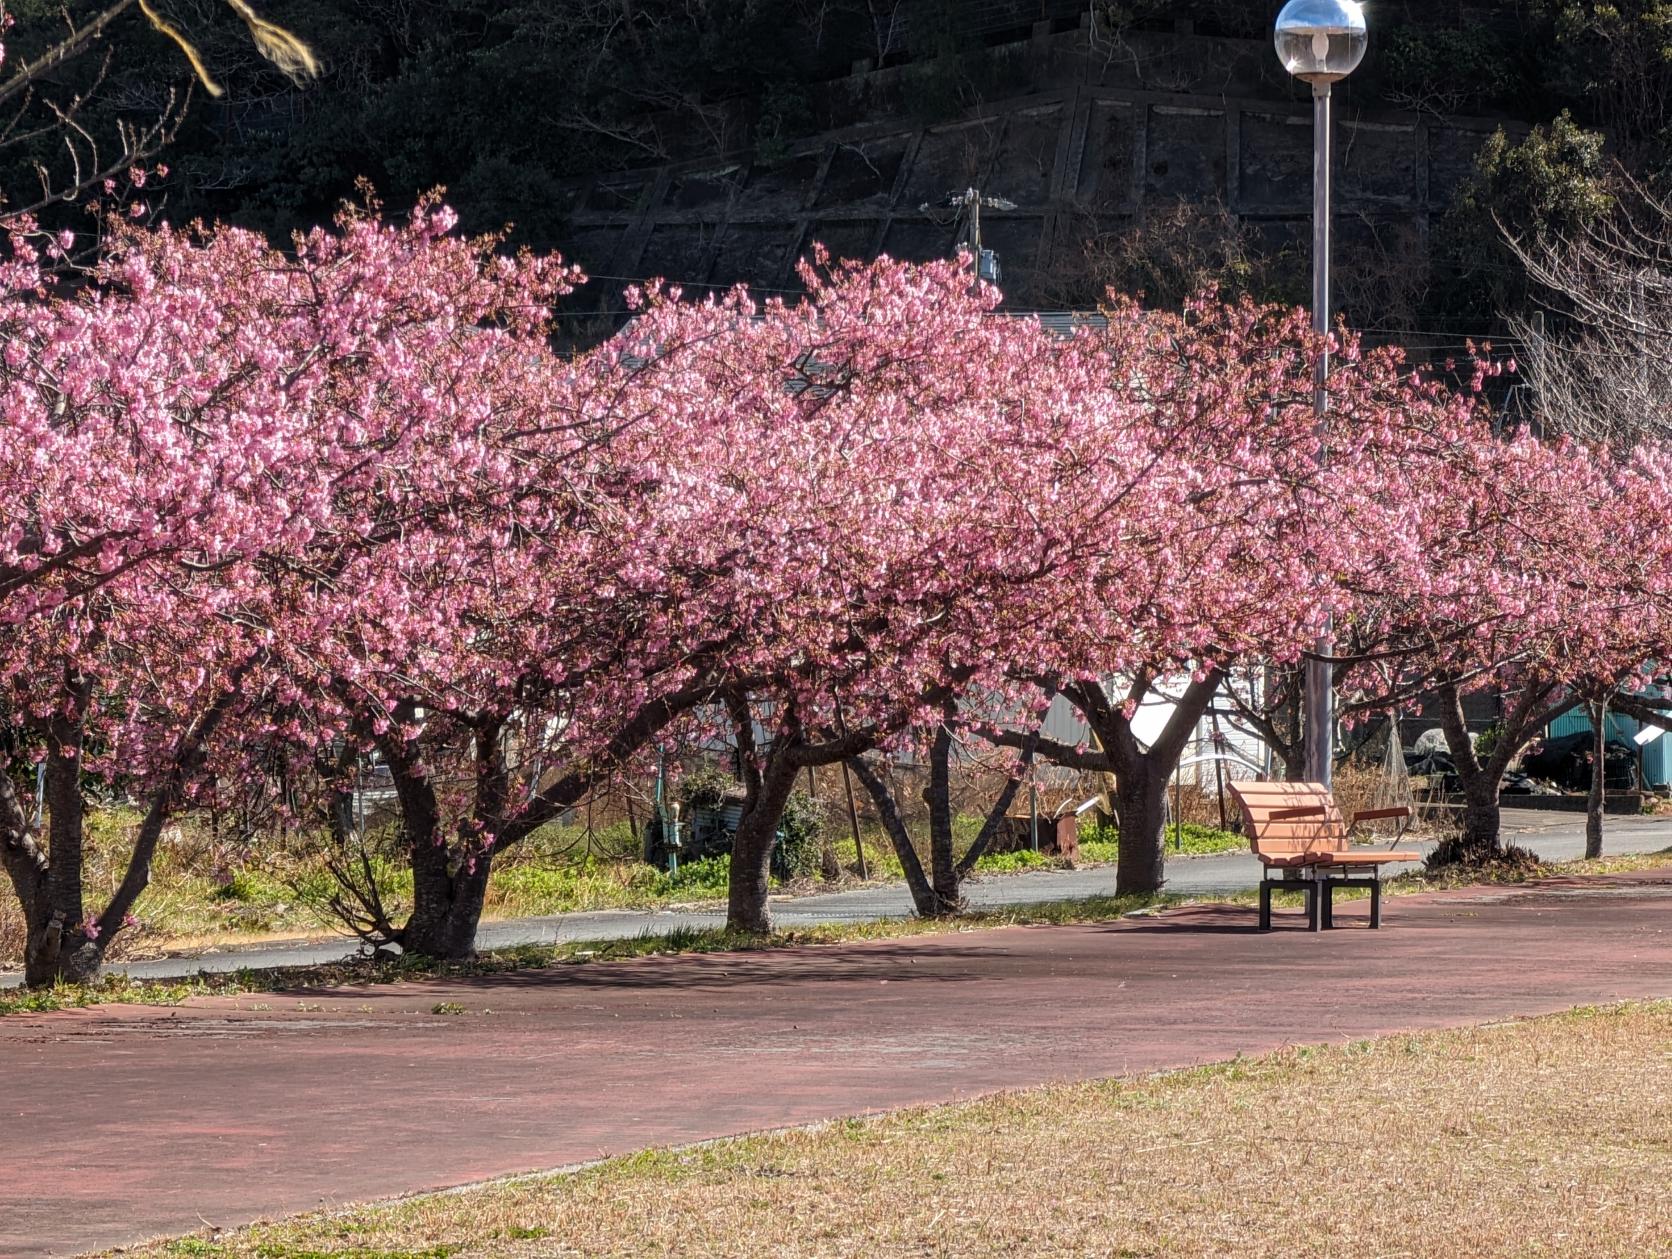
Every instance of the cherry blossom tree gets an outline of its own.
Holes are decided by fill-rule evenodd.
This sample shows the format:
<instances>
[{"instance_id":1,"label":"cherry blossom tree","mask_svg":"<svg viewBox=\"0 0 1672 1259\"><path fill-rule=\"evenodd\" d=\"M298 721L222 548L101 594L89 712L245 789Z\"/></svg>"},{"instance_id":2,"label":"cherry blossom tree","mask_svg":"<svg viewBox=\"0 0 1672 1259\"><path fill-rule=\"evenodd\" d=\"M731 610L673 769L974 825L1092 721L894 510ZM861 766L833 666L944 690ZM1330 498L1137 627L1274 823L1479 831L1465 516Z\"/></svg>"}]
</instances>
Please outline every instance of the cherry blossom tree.
<instances>
[{"instance_id":1,"label":"cherry blossom tree","mask_svg":"<svg viewBox=\"0 0 1672 1259\"><path fill-rule=\"evenodd\" d=\"M366 867L340 866L339 911L366 940L438 957L470 954L494 860L579 801L716 691L743 639L744 613L728 584L754 557L726 525L735 489L706 475L690 448L704 427L729 422L730 411L697 405L689 356L748 315L735 306L667 300L612 342L571 363L532 345L493 386L501 399L479 437L494 453L493 471L467 496L447 488L448 510L384 547L357 550L336 582L284 631L286 729L299 748L335 745L341 764L375 753L393 776L415 901L404 921L381 899Z\"/></svg>"},{"instance_id":2,"label":"cherry blossom tree","mask_svg":"<svg viewBox=\"0 0 1672 1259\"><path fill-rule=\"evenodd\" d=\"M1039 756L1068 767L1114 775L1113 803L1121 838L1116 887L1124 894L1155 892L1164 879L1165 787L1201 717L1233 670L1292 665L1315 637L1322 616L1347 614L1355 587L1400 584L1420 561L1407 518L1416 505L1404 487L1405 470L1439 429L1450 430L1470 409L1469 397L1407 373L1393 352L1362 353L1351 339L1342 346L1332 376L1326 426L1321 431L1312 409L1312 365L1323 343L1306 325L1304 313L1205 298L1195 301L1178 317L1144 313L1115 301L1106 330L1087 339L1115 383L1129 383L1146 452L1146 477L1162 506L1117 514L1101 525L1118 531L1144 562L1090 573L1087 585L1063 589L1052 602L1051 654L1015 662L1028 676L1069 699L1095 738L1093 746L1071 746L995 722L991 737L1012 747L1032 740ZM1146 746L1133 727L1140 705L1159 700L1171 704L1165 724Z\"/></svg>"},{"instance_id":3,"label":"cherry blossom tree","mask_svg":"<svg viewBox=\"0 0 1672 1259\"><path fill-rule=\"evenodd\" d=\"M469 950L490 862L700 705L733 727L749 794L734 853L731 920L741 930L763 930L771 842L796 772L897 739L979 678L1005 683L998 663L1035 620L1029 597L1090 533L1056 517L1064 505L1087 514L1112 501L1130 472L1099 390L1042 330L989 317L997 297L950 263L918 267L884 261L808 273L806 302L756 304L745 291L698 303L669 290L644 294L641 316L624 336L544 387L564 417L530 439L566 477L590 487L583 511L481 535L475 559L427 571L420 584L448 597L395 596L432 609L446 604L449 628L430 631L423 660L397 651L361 673L382 679L358 720L396 713L379 746L393 769L416 860L438 861L448 885L403 925L365 923L403 946L452 954ZM448 805L434 785L440 760L475 763L475 789ZM482 754L513 723L516 765ZM325 655L370 660L371 631L346 655L340 648L343 613L331 614L340 644ZM380 605L354 622L399 623L400 616ZM1039 492L1018 493L1019 478L1038 478ZM460 656L434 650L436 641L460 643Z\"/></svg>"},{"instance_id":4,"label":"cherry blossom tree","mask_svg":"<svg viewBox=\"0 0 1672 1259\"><path fill-rule=\"evenodd\" d=\"M226 717L283 712L283 689L270 690L275 649L359 555L426 530L477 498L492 498L504 455L480 440L501 376L535 349L546 356L542 313L576 278L558 259L501 258L488 242L453 239L447 212L425 205L406 229L350 215L337 233L312 232L284 255L249 233L120 232L91 282L67 297L15 285L0 314L8 335L0 378L0 482L3 486L0 615L10 628L0 665L10 683L13 756L34 749L46 758L54 823L43 843L9 774L0 777L0 855L29 922L31 982L94 971L144 885L157 832L182 801ZM148 783L152 803L118 896L94 919L81 906L79 801L84 749L93 738L124 756L97 767ZM28 278L29 244L20 241L9 274ZM268 736L289 738L300 731L262 716Z\"/></svg>"},{"instance_id":5,"label":"cherry blossom tree","mask_svg":"<svg viewBox=\"0 0 1672 1259\"><path fill-rule=\"evenodd\" d=\"M24 970L29 983L85 979L96 973L112 940L131 923L135 902L148 884L151 863L165 824L194 796L221 729L241 708L242 682L261 649L238 624L204 612L221 601L222 582L148 562L80 601L11 629L4 706L9 717L8 744L24 765L39 757L47 828L39 835L14 818L12 830L22 841L8 847L6 868L24 909L28 933ZM118 886L104 906L88 906L84 884L83 793L89 777L108 778L140 801L141 814Z\"/></svg>"},{"instance_id":6,"label":"cherry blossom tree","mask_svg":"<svg viewBox=\"0 0 1672 1259\"><path fill-rule=\"evenodd\" d=\"M912 267L883 260L809 275L809 300L794 307L775 301L703 341L692 395L727 418L692 446L693 464L732 498L718 526L750 559L725 584L740 635L722 694L742 760L746 799L733 850L729 921L734 930L765 931L767 872L777 821L798 773L934 730L960 696L1038 695L1008 667L1015 659L1054 658L1061 648L1049 642L1050 600L1101 575L1135 579L1148 558L1106 523L1117 510L1140 520L1162 510L1162 477L1145 474L1156 459L1136 431L1143 409L1132 387L1078 340L1056 338L1035 323L992 317L998 296L949 263ZM1124 609L1110 598L1097 623L1112 628Z\"/></svg>"},{"instance_id":7,"label":"cherry blossom tree","mask_svg":"<svg viewBox=\"0 0 1672 1259\"><path fill-rule=\"evenodd\" d=\"M1481 864L1501 859L1499 791L1506 768L1552 719L1579 703L1607 696L1665 650L1668 502L1664 453L1644 448L1627 461L1603 448L1567 442L1545 443L1525 433L1501 437L1461 431L1457 440L1411 463L1405 487L1417 509L1411 519L1422 562L1404 582L1360 589L1349 620L1339 675L1349 705L1372 710L1417 697L1438 718L1464 794L1460 833L1440 846L1436 863ZM1472 692L1496 692L1505 700L1491 743L1477 747L1464 718L1463 698ZM1600 843L1599 818L1592 822L1593 846Z\"/></svg>"}]
</instances>

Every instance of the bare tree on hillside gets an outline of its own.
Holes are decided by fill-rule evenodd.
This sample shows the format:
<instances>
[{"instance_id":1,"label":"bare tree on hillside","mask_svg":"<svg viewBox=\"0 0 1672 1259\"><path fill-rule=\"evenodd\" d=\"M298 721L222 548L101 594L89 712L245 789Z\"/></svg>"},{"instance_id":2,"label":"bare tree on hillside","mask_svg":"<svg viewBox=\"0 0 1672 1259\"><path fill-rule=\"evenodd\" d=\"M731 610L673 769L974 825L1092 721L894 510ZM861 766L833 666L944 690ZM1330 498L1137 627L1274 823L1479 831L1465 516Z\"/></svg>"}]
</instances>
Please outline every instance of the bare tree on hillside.
<instances>
[{"instance_id":1,"label":"bare tree on hillside","mask_svg":"<svg viewBox=\"0 0 1672 1259\"><path fill-rule=\"evenodd\" d=\"M145 90L129 84L116 92L116 118L101 125L93 122L91 104L99 96L111 97L116 24L132 11L178 46L199 84L213 96L222 90L188 34L149 0L117 0L96 13L79 17L67 6L61 10L62 32L43 47L29 49L0 82L0 156L24 155L33 174L26 186L0 189L0 212L13 221L80 198L159 154L183 120L190 89L164 86ZM290 32L260 17L244 0L222 0L244 25L255 52L295 80L316 75L319 67L309 47ZM28 45L33 31L14 33ZM8 16L0 0L0 23Z\"/></svg>"},{"instance_id":2,"label":"bare tree on hillside","mask_svg":"<svg viewBox=\"0 0 1672 1259\"><path fill-rule=\"evenodd\" d=\"M1500 227L1531 280L1542 309L1513 319L1521 370L1527 382L1525 413L1539 431L1599 444L1626 458L1640 445L1672 441L1672 203L1621 171L1620 194L1609 212L1581 231L1520 236L1500 222ZM1627 689L1620 677L1599 677L1576 692L1585 704L1596 738L1587 813L1587 857L1601 856L1606 748L1604 715L1611 710L1663 728L1669 727L1667 688Z\"/></svg>"},{"instance_id":3,"label":"bare tree on hillside","mask_svg":"<svg viewBox=\"0 0 1672 1259\"><path fill-rule=\"evenodd\" d=\"M1612 212L1581 233L1523 238L1505 229L1510 245L1536 287L1542 309L1512 318L1521 370L1528 384L1530 417L1540 429L1627 450L1639 442L1672 439L1672 204L1633 181Z\"/></svg>"}]
</instances>

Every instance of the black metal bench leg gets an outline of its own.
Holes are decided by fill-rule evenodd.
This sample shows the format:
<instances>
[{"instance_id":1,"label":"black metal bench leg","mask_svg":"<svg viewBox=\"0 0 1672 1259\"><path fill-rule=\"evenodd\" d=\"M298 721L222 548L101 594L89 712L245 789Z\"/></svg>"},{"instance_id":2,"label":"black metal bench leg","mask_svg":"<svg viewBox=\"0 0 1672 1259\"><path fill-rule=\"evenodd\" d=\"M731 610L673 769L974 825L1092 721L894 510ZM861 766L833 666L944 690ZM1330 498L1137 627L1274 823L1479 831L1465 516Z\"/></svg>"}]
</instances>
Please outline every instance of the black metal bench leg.
<instances>
[{"instance_id":1,"label":"black metal bench leg","mask_svg":"<svg viewBox=\"0 0 1672 1259\"><path fill-rule=\"evenodd\" d=\"M1266 932L1271 930L1271 899L1272 889L1269 881L1261 880L1259 895L1259 923L1258 930Z\"/></svg>"},{"instance_id":2,"label":"black metal bench leg","mask_svg":"<svg viewBox=\"0 0 1672 1259\"><path fill-rule=\"evenodd\" d=\"M1321 883L1317 880L1310 880L1308 884L1307 899L1308 921L1309 930L1313 932L1320 932L1323 926L1323 904Z\"/></svg>"},{"instance_id":3,"label":"black metal bench leg","mask_svg":"<svg viewBox=\"0 0 1672 1259\"><path fill-rule=\"evenodd\" d=\"M1328 880L1320 880L1319 885L1322 901L1322 929L1333 929L1335 925L1333 919L1333 883Z\"/></svg>"},{"instance_id":4,"label":"black metal bench leg","mask_svg":"<svg viewBox=\"0 0 1672 1259\"><path fill-rule=\"evenodd\" d=\"M1371 890L1370 923L1371 929L1379 929L1381 922L1381 900L1382 892L1381 881L1379 877L1373 876Z\"/></svg>"}]
</instances>

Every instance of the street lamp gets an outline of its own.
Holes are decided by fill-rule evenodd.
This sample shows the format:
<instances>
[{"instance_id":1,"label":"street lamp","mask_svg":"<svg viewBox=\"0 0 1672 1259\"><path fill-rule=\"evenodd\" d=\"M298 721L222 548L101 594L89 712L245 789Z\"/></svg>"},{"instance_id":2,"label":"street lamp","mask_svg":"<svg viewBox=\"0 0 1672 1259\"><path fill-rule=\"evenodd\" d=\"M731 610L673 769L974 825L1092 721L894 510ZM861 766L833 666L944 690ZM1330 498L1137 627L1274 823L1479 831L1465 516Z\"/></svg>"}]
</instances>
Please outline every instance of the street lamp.
<instances>
[{"instance_id":1,"label":"street lamp","mask_svg":"<svg viewBox=\"0 0 1672 1259\"><path fill-rule=\"evenodd\" d=\"M1331 84L1346 77L1361 62L1368 39L1362 4L1354 0L1289 0L1276 19L1273 43L1286 72L1311 84L1314 106L1313 229L1313 319L1316 332L1329 333L1329 266L1331 115ZM1304 693L1305 777L1328 785L1332 779L1333 737L1332 627L1327 620L1312 657L1306 662ZM1326 407L1327 354L1320 354L1315 370L1314 407L1321 437Z\"/></svg>"}]
</instances>

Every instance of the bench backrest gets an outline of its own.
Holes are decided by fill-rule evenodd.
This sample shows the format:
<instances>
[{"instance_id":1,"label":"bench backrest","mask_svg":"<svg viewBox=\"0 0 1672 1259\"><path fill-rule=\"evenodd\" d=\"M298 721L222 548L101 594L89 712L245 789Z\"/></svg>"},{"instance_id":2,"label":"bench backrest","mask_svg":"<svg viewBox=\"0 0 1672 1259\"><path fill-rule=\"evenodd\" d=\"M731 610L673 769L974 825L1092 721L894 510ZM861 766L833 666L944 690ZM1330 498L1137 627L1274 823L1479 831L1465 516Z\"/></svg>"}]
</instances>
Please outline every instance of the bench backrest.
<instances>
[{"instance_id":1,"label":"bench backrest","mask_svg":"<svg viewBox=\"0 0 1672 1259\"><path fill-rule=\"evenodd\" d=\"M1341 851L1347 848L1347 825L1329 790L1318 783L1236 781L1228 785L1242 812L1252 851L1272 856L1284 856L1305 852ZM1273 819L1272 814L1298 808L1321 808L1324 812L1304 817Z\"/></svg>"}]
</instances>

